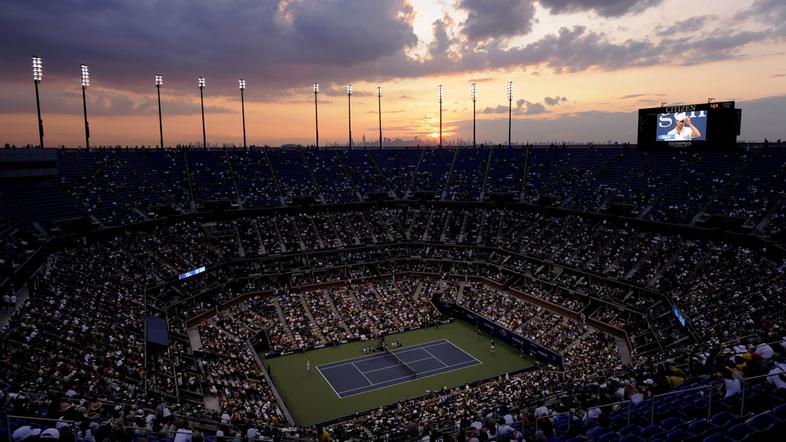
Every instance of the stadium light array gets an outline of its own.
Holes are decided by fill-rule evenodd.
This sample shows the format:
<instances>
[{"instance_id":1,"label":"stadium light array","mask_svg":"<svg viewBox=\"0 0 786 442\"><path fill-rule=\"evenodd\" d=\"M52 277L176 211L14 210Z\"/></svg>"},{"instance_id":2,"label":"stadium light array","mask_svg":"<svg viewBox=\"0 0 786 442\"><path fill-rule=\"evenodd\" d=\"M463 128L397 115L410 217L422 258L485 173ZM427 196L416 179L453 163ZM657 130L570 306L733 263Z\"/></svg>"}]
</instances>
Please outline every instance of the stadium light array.
<instances>
[{"instance_id":1,"label":"stadium light array","mask_svg":"<svg viewBox=\"0 0 786 442\"><path fill-rule=\"evenodd\" d=\"M238 82L241 98L241 113L242 119L243 141L243 147L245 148L247 147L246 134L245 116L244 107L244 91L246 87L246 83L245 79L239 79Z\"/></svg>"},{"instance_id":2,"label":"stadium light array","mask_svg":"<svg viewBox=\"0 0 786 442\"><path fill-rule=\"evenodd\" d=\"M157 91L158 113L159 121L160 143L159 147L164 148L163 137L162 110L161 105L160 87L162 86L163 82L163 75L155 75L155 84Z\"/></svg>"},{"instance_id":3,"label":"stadium light array","mask_svg":"<svg viewBox=\"0 0 786 442\"><path fill-rule=\"evenodd\" d=\"M90 86L90 80L89 69L87 65L82 64L81 67L81 85L82 87L86 87Z\"/></svg>"},{"instance_id":4,"label":"stadium light array","mask_svg":"<svg viewBox=\"0 0 786 442\"><path fill-rule=\"evenodd\" d=\"M83 109L85 132L85 146L88 150L90 147L89 140L90 136L88 119L87 117L86 94L86 88L90 86L90 78L88 66L84 64L81 64L81 81L83 104Z\"/></svg>"},{"instance_id":5,"label":"stadium light array","mask_svg":"<svg viewBox=\"0 0 786 442\"><path fill-rule=\"evenodd\" d=\"M44 144L43 139L44 135L43 126L43 122L41 116L39 92L39 84L43 77L43 71L42 58L33 55L32 60L32 72L34 83L36 99L36 104L38 121L39 135L39 147L43 148Z\"/></svg>"},{"instance_id":6,"label":"stadium light array","mask_svg":"<svg viewBox=\"0 0 786 442\"><path fill-rule=\"evenodd\" d=\"M203 145L204 148L206 148L206 133L205 120L204 105L204 101L203 90L206 85L206 81L204 77L200 76L198 79L198 87L200 91L201 114L202 118Z\"/></svg>"},{"instance_id":7,"label":"stadium light array","mask_svg":"<svg viewBox=\"0 0 786 442\"><path fill-rule=\"evenodd\" d=\"M379 146L381 150L383 146L383 145L381 117L381 106L382 88L381 86L377 86L378 108L379 130Z\"/></svg>"},{"instance_id":8,"label":"stadium light array","mask_svg":"<svg viewBox=\"0 0 786 442\"><path fill-rule=\"evenodd\" d=\"M33 81L41 81L43 77L43 73L42 60L40 57L33 56L32 61Z\"/></svg>"}]
</instances>

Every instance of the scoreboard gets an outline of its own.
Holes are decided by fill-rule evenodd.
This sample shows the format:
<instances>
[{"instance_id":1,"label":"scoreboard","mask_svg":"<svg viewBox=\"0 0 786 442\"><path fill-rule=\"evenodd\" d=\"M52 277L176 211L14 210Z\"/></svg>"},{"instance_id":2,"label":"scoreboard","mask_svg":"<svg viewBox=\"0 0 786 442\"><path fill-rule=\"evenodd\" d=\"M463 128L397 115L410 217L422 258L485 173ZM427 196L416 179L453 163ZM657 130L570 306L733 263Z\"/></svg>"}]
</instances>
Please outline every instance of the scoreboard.
<instances>
[{"instance_id":1,"label":"scoreboard","mask_svg":"<svg viewBox=\"0 0 786 442\"><path fill-rule=\"evenodd\" d=\"M740 134L741 126L741 109L736 109L734 101L695 104L666 106L639 110L637 143L639 147L650 148L675 148L685 147L730 148L736 146L736 137Z\"/></svg>"}]
</instances>

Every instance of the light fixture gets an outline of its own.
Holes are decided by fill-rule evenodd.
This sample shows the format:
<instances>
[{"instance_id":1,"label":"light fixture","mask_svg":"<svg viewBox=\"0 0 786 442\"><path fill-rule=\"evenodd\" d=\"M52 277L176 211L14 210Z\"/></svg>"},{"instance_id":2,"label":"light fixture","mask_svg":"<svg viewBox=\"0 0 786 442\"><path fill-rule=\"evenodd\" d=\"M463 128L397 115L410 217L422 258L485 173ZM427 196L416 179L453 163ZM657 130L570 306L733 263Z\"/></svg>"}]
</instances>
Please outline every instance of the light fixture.
<instances>
[{"instance_id":1,"label":"light fixture","mask_svg":"<svg viewBox=\"0 0 786 442\"><path fill-rule=\"evenodd\" d=\"M239 89L244 90L246 87L246 81L243 79L239 79L241 80L238 80Z\"/></svg>"},{"instance_id":2,"label":"light fixture","mask_svg":"<svg viewBox=\"0 0 786 442\"><path fill-rule=\"evenodd\" d=\"M41 81L43 77L42 58L34 56L32 58L32 63L33 77L34 81Z\"/></svg>"},{"instance_id":3,"label":"light fixture","mask_svg":"<svg viewBox=\"0 0 786 442\"><path fill-rule=\"evenodd\" d=\"M86 87L90 86L90 79L89 70L87 65L82 64L81 67L81 86Z\"/></svg>"}]
</instances>

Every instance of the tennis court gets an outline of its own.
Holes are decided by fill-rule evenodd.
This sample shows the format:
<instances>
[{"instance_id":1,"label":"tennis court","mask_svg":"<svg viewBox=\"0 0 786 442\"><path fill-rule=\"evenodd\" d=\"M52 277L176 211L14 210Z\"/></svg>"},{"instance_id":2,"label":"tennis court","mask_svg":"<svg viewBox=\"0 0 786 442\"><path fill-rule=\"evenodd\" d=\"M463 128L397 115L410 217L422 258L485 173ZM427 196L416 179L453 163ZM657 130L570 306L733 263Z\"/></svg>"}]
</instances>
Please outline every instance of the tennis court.
<instances>
[{"instance_id":1,"label":"tennis court","mask_svg":"<svg viewBox=\"0 0 786 442\"><path fill-rule=\"evenodd\" d=\"M319 366L317 368L339 398L344 398L396 385L418 379L437 375L480 364L481 362L446 339L442 339L387 351Z\"/></svg>"}]
</instances>

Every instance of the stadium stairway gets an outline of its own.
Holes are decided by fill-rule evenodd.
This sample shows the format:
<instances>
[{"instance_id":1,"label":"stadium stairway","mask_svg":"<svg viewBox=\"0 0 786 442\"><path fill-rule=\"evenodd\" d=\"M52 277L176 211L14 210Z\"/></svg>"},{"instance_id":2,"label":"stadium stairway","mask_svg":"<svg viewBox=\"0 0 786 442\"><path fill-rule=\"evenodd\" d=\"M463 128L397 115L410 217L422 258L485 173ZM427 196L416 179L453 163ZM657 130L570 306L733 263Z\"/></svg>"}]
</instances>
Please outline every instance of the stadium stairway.
<instances>
[{"instance_id":1,"label":"stadium stairway","mask_svg":"<svg viewBox=\"0 0 786 442\"><path fill-rule=\"evenodd\" d=\"M625 340L619 337L614 337L615 342L618 350L619 355L623 364L628 365L632 360L629 348Z\"/></svg>"}]
</instances>

